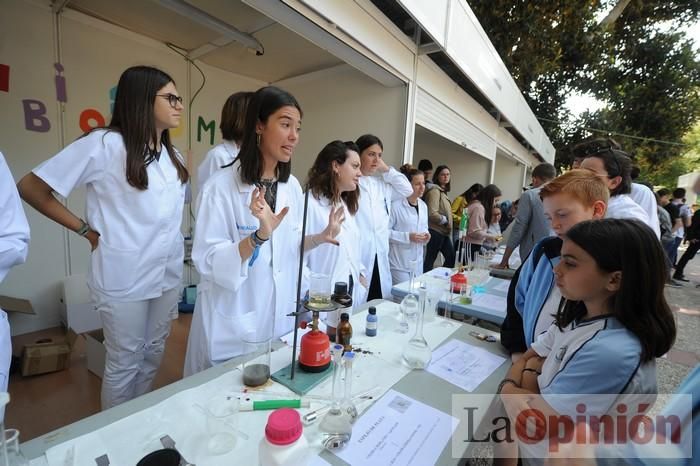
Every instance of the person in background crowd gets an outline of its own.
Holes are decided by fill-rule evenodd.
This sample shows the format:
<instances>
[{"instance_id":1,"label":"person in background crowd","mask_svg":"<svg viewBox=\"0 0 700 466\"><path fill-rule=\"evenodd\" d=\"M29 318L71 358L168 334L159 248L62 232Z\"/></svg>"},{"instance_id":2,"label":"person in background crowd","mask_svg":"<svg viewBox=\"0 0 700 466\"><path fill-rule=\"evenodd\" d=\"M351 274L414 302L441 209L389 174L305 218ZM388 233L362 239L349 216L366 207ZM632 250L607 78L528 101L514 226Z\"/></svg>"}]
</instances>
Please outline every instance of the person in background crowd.
<instances>
[{"instance_id":1,"label":"person in background crowd","mask_svg":"<svg viewBox=\"0 0 700 466\"><path fill-rule=\"evenodd\" d=\"M22 198L42 214L82 236L88 241L92 252L87 282L93 302L102 320L106 358L102 387L102 408L107 409L137 397L149 391L162 359L173 316L177 316L177 305L181 295L184 247L184 241L180 230L185 197L185 188L189 175L181 155L172 145L169 130L178 127L184 106L172 78L161 70L143 65L126 69L119 78L112 117L108 127L94 129L76 140L25 176L18 185ZM86 186L86 220L80 219L53 196L54 191L66 198L77 186Z\"/></svg>"},{"instance_id":2,"label":"person in background crowd","mask_svg":"<svg viewBox=\"0 0 700 466\"><path fill-rule=\"evenodd\" d=\"M424 272L431 270L437 257L438 252L442 253L444 260L443 267L454 268L455 260L455 252L452 237L453 220L450 201L447 195L450 190L450 168L441 164L435 171L433 178L434 185L424 196L428 209L430 239L427 245L424 266Z\"/></svg>"},{"instance_id":3,"label":"person in background crowd","mask_svg":"<svg viewBox=\"0 0 700 466\"><path fill-rule=\"evenodd\" d=\"M390 249L389 258L393 285L409 280L411 271L417 276L423 273L423 267L425 247L430 238L428 227L428 207L422 199L425 189L425 179L423 173L407 164L399 169L409 180L413 188L413 193L405 199L398 199L393 201L390 222Z\"/></svg>"},{"instance_id":4,"label":"person in background crowd","mask_svg":"<svg viewBox=\"0 0 700 466\"><path fill-rule=\"evenodd\" d=\"M690 226L686 230L686 235L685 237L688 242L688 248L677 262L673 278L682 281L689 281L684 275L685 268L688 262L694 258L700 249L700 208L693 215Z\"/></svg>"},{"instance_id":5,"label":"person in background crowd","mask_svg":"<svg viewBox=\"0 0 700 466\"><path fill-rule=\"evenodd\" d=\"M503 269L508 268L510 258L516 246L519 246L519 253L522 261L527 257L535 244L543 238L549 235L549 228L545 218L541 200L539 194L542 186L557 176L555 166L547 163L537 165L532 173L532 184L533 188L523 193L518 204L518 212L513 222L513 228L507 242L506 250L501 261L495 268Z\"/></svg>"},{"instance_id":6,"label":"person in background crowd","mask_svg":"<svg viewBox=\"0 0 700 466\"><path fill-rule=\"evenodd\" d=\"M389 239L390 235L389 222L393 200L405 198L411 195L413 191L411 184L405 176L394 168L387 165L382 157L383 153L383 144L377 136L366 134L357 139L356 143L360 151L362 176L360 180L360 205L356 218L359 230L364 235L361 244L361 258L363 267L369 272L369 289L367 300L380 298L391 299L392 281L389 260Z\"/></svg>"},{"instance_id":7,"label":"person in background crowd","mask_svg":"<svg viewBox=\"0 0 700 466\"><path fill-rule=\"evenodd\" d=\"M644 182L636 182L640 173L640 169L637 165L633 165L630 174L631 181L632 179L630 197L647 213L649 220L647 223L654 231L660 234L660 229L658 215L658 207L655 194L653 190L653 186Z\"/></svg>"},{"instance_id":8,"label":"person in background crowd","mask_svg":"<svg viewBox=\"0 0 700 466\"><path fill-rule=\"evenodd\" d=\"M220 127L223 141L211 149L206 155L198 169L198 183L200 190L211 175L216 171L226 165L232 163L238 154L245 130L244 126L247 106L252 94L251 92L237 92L228 97L222 109Z\"/></svg>"},{"instance_id":9,"label":"person in background crowd","mask_svg":"<svg viewBox=\"0 0 700 466\"><path fill-rule=\"evenodd\" d=\"M484 188L479 182L472 185L465 191L454 199L451 206L453 222L452 241L453 241L455 250L457 251L460 231L459 230L463 216L466 212L467 207L470 202L475 199L477 194Z\"/></svg>"},{"instance_id":10,"label":"person in background crowd","mask_svg":"<svg viewBox=\"0 0 700 466\"><path fill-rule=\"evenodd\" d=\"M655 215L656 219L652 225L646 211L633 201L629 195L631 191L631 179L630 174L632 165L629 157L626 153L616 149L604 148L597 152L587 155L580 167L592 171L605 181L610 191L610 196L606 218L636 219L648 225L659 238L661 231L653 229L653 224L658 224L658 216Z\"/></svg>"},{"instance_id":11,"label":"person in background crowd","mask_svg":"<svg viewBox=\"0 0 700 466\"><path fill-rule=\"evenodd\" d=\"M675 238L675 232L682 227L682 221L680 218L680 211L679 206L670 202L671 194L670 190L661 187L656 193L659 199L659 204L668 215L671 227L670 232L666 235L670 235L670 242L667 237L662 243L667 256L669 259L669 267L673 268L674 264L673 259L677 254L677 244Z\"/></svg>"},{"instance_id":12,"label":"person in background crowd","mask_svg":"<svg viewBox=\"0 0 700 466\"><path fill-rule=\"evenodd\" d=\"M633 165L630 155L622 150L621 145L611 138L597 138L590 140L584 141L575 147L575 153L585 159L593 156L594 159L582 163L581 168L593 169L601 176L609 176L609 186L611 190L611 197L608 209L608 216L615 218L637 218L645 223L660 237L660 231L655 199L652 189L642 184L633 182L632 174L639 171ZM632 200L641 210L646 215L646 219L642 218L639 211L640 210L627 201ZM601 175L604 171L607 174Z\"/></svg>"},{"instance_id":13,"label":"person in background crowd","mask_svg":"<svg viewBox=\"0 0 700 466\"><path fill-rule=\"evenodd\" d=\"M659 219L660 229L661 235L660 240L667 260L666 269L667 280L666 285L674 287L679 287L683 285L671 278L671 265L669 256L669 252L674 242L674 236L671 218L669 212L662 206L662 202L659 193L654 193L658 203L657 208Z\"/></svg>"},{"instance_id":14,"label":"person in background crowd","mask_svg":"<svg viewBox=\"0 0 700 466\"><path fill-rule=\"evenodd\" d=\"M30 239L30 229L11 173L2 153L0 151L0 212L3 212L0 216L0 284L3 281L12 267L24 263L27 257ZM0 309L0 392L8 392L9 372L12 356L11 337L10 328L6 312ZM4 407L0 411L0 422L4 417Z\"/></svg>"},{"instance_id":15,"label":"person in background crowd","mask_svg":"<svg viewBox=\"0 0 700 466\"><path fill-rule=\"evenodd\" d=\"M430 160L426 159L421 159L418 164L417 169L423 173L425 180L426 187L426 191L433 186L432 180L433 176L433 166Z\"/></svg>"},{"instance_id":16,"label":"person in background crowd","mask_svg":"<svg viewBox=\"0 0 700 466\"><path fill-rule=\"evenodd\" d=\"M678 207L678 213L680 220L680 227L675 232L675 240L670 259L674 267L676 266L678 252L678 248L681 244L685 235L685 228L690 227L692 214L690 209L684 202L684 198L687 191L683 188L675 188L672 194L673 198L670 203ZM687 282L688 281L683 275L674 272L674 279Z\"/></svg>"},{"instance_id":17,"label":"person in background crowd","mask_svg":"<svg viewBox=\"0 0 700 466\"><path fill-rule=\"evenodd\" d=\"M467 210L469 218L467 232L465 240L467 247L467 252L473 260L478 252L480 252L483 244L485 240L496 242L498 238L487 233L489 222L492 216L493 209L497 206L501 193L500 189L494 184L490 184L480 191L476 198L470 203Z\"/></svg>"},{"instance_id":18,"label":"person in background crowd","mask_svg":"<svg viewBox=\"0 0 700 466\"><path fill-rule=\"evenodd\" d=\"M494 251L498 246L501 236L500 224L500 220L502 215L501 211L500 206L495 206L492 211L491 221L487 230L487 239L485 239L483 244L483 248L490 251ZM491 237L495 238L495 241L490 240Z\"/></svg>"}]
</instances>

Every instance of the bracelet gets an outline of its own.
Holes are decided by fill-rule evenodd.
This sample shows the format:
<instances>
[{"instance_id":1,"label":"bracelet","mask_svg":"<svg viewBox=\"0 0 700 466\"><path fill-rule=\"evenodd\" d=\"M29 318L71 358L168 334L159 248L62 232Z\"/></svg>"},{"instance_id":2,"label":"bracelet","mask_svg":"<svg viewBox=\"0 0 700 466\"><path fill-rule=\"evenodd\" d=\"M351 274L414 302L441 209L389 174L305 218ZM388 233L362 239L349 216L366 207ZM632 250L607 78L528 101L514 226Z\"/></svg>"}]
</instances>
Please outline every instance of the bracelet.
<instances>
[{"instance_id":1,"label":"bracelet","mask_svg":"<svg viewBox=\"0 0 700 466\"><path fill-rule=\"evenodd\" d=\"M264 239L260 238L258 234L258 230L256 230L250 237L253 243L254 243L254 247L260 246L264 244L265 242L269 240L269 237L268 239Z\"/></svg>"},{"instance_id":2,"label":"bracelet","mask_svg":"<svg viewBox=\"0 0 700 466\"><path fill-rule=\"evenodd\" d=\"M507 383L511 383L517 387L517 388L521 388L520 384L518 384L514 379L508 378L506 378L502 380L498 386L496 393L497 394L501 394L503 388Z\"/></svg>"},{"instance_id":3,"label":"bracelet","mask_svg":"<svg viewBox=\"0 0 700 466\"><path fill-rule=\"evenodd\" d=\"M85 237L90 230L91 229L88 223L81 219L80 218L81 224L81 225L75 232L81 236Z\"/></svg>"},{"instance_id":4,"label":"bracelet","mask_svg":"<svg viewBox=\"0 0 700 466\"><path fill-rule=\"evenodd\" d=\"M521 371L524 372L533 372L537 374L537 375L541 375L541 372L536 370L537 369L529 368L525 368Z\"/></svg>"}]
</instances>

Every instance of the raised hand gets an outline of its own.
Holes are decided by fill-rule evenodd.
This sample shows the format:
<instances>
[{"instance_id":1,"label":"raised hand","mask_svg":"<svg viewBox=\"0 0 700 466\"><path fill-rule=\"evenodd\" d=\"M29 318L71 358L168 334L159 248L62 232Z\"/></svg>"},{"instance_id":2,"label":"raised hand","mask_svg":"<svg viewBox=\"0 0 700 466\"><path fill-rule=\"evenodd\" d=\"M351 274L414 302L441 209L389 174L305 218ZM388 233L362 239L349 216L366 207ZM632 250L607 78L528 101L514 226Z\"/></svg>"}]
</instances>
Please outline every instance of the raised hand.
<instances>
[{"instance_id":1,"label":"raised hand","mask_svg":"<svg viewBox=\"0 0 700 466\"><path fill-rule=\"evenodd\" d=\"M271 235L273 231L277 228L289 211L289 207L286 207L277 214L273 213L265 198L266 187L256 187L253 192L249 207L253 216L259 220L260 226L258 233L261 239L268 239Z\"/></svg>"},{"instance_id":2,"label":"raised hand","mask_svg":"<svg viewBox=\"0 0 700 466\"><path fill-rule=\"evenodd\" d=\"M335 239L340 232L342 224L345 219L344 207L340 206L338 208L332 206L327 226L319 235L319 241L325 243L331 243L329 244L339 245L339 242Z\"/></svg>"}]
</instances>

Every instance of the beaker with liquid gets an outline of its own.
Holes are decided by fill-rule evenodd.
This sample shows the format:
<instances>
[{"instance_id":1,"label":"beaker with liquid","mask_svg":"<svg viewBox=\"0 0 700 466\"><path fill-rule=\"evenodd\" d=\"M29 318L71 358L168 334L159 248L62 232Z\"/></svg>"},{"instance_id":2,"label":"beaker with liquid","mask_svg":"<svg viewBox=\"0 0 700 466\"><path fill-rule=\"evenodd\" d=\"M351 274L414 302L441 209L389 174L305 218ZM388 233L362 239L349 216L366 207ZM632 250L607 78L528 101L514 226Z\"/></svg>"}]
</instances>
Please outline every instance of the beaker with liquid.
<instances>
[{"instance_id":1,"label":"beaker with liquid","mask_svg":"<svg viewBox=\"0 0 700 466\"><path fill-rule=\"evenodd\" d=\"M268 332L250 333L243 337L243 343L245 350L245 356L246 360L243 364L243 384L249 387L258 387L267 383L270 378L270 362L272 350L272 339Z\"/></svg>"},{"instance_id":2,"label":"beaker with liquid","mask_svg":"<svg viewBox=\"0 0 700 466\"><path fill-rule=\"evenodd\" d=\"M308 307L318 309L326 309L330 307L331 303L331 279L329 275L321 273L312 272L310 275L309 288L309 298Z\"/></svg>"}]
</instances>

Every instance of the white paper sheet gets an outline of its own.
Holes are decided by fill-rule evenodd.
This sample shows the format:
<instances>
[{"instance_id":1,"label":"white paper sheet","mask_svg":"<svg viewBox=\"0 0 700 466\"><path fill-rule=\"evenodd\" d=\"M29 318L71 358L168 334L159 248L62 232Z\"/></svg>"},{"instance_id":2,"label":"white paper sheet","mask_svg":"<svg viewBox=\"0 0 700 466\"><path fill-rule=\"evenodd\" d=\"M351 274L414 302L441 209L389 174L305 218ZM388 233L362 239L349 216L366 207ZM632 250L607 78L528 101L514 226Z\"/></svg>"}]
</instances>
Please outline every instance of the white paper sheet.
<instances>
[{"instance_id":1,"label":"white paper sheet","mask_svg":"<svg viewBox=\"0 0 700 466\"><path fill-rule=\"evenodd\" d=\"M475 389L507 360L503 357L495 355L481 348L456 340L450 340L439 348L433 351L432 359L427 371L469 392Z\"/></svg>"},{"instance_id":2,"label":"white paper sheet","mask_svg":"<svg viewBox=\"0 0 700 466\"><path fill-rule=\"evenodd\" d=\"M341 459L354 466L373 465L413 465L420 466L434 464L449 441L458 423L457 419L445 413L393 390L389 390L385 395L360 418L354 426L351 443L337 454Z\"/></svg>"},{"instance_id":3,"label":"white paper sheet","mask_svg":"<svg viewBox=\"0 0 700 466\"><path fill-rule=\"evenodd\" d=\"M507 293L511 282L508 280L499 279L492 277L491 280L497 280L497 281L496 285L492 288L493 290L502 292Z\"/></svg>"},{"instance_id":4,"label":"white paper sheet","mask_svg":"<svg viewBox=\"0 0 700 466\"><path fill-rule=\"evenodd\" d=\"M505 313L507 306L507 297L499 296L487 293L472 293L472 304L477 306L491 310Z\"/></svg>"},{"instance_id":5,"label":"white paper sheet","mask_svg":"<svg viewBox=\"0 0 700 466\"><path fill-rule=\"evenodd\" d=\"M429 276L433 277L446 279L448 278L454 273L452 269L444 267L439 267L433 269L426 273Z\"/></svg>"}]
</instances>

